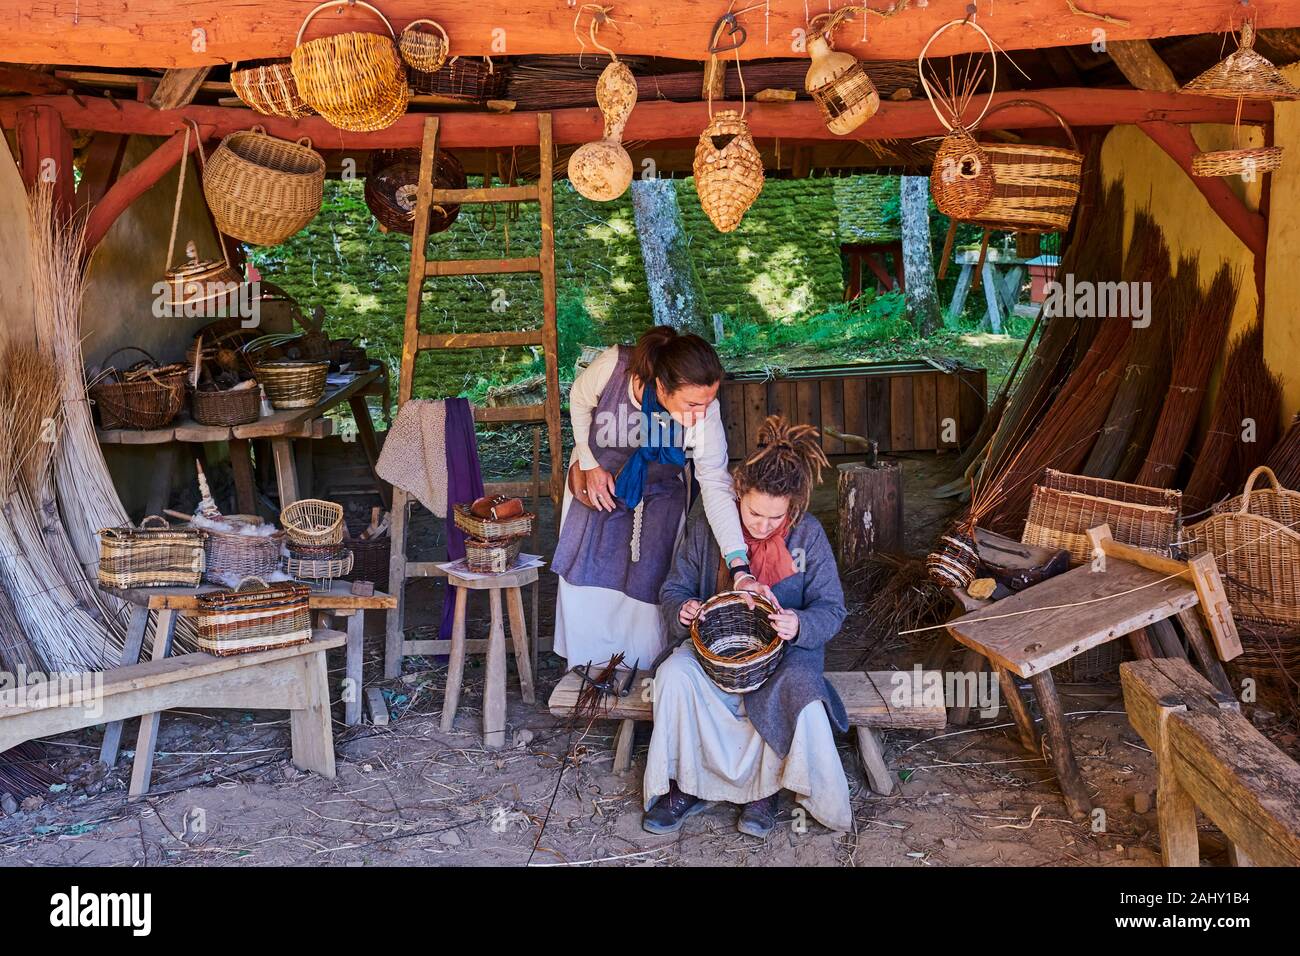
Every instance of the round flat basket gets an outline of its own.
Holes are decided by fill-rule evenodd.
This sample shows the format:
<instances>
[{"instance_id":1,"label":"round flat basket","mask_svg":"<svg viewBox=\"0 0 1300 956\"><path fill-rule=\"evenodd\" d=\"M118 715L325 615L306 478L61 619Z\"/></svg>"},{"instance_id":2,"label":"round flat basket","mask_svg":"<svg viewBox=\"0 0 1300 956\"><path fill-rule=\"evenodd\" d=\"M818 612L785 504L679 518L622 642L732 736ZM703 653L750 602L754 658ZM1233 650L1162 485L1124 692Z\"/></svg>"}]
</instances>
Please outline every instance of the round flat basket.
<instances>
[{"instance_id":1,"label":"round flat basket","mask_svg":"<svg viewBox=\"0 0 1300 956\"><path fill-rule=\"evenodd\" d=\"M785 646L767 617L776 610L765 600L749 593L755 607L748 607L745 592L723 592L705 602L691 627L692 644L696 655L708 676L724 691L741 694L757 691L779 666Z\"/></svg>"},{"instance_id":2,"label":"round flat basket","mask_svg":"<svg viewBox=\"0 0 1300 956\"><path fill-rule=\"evenodd\" d=\"M1243 148L1201 152L1194 155L1191 166L1193 175L1200 177L1241 176L1247 181L1252 181L1256 175L1274 171L1281 167L1283 148L1279 146Z\"/></svg>"},{"instance_id":3,"label":"round flat basket","mask_svg":"<svg viewBox=\"0 0 1300 956\"><path fill-rule=\"evenodd\" d=\"M293 77L289 57L283 57L232 64L230 78L232 89L243 102L258 113L287 118L295 118L315 114L298 93L297 84Z\"/></svg>"},{"instance_id":4,"label":"round flat basket","mask_svg":"<svg viewBox=\"0 0 1300 956\"><path fill-rule=\"evenodd\" d=\"M378 150L372 152L364 187L365 202L377 220L386 230L413 234L420 161L419 150ZM467 187L467 177L459 160L449 151L441 149L437 151L437 164L433 178L434 189L462 189ZM449 229L459 216L460 204L431 205L429 216L429 234L438 233Z\"/></svg>"}]
</instances>

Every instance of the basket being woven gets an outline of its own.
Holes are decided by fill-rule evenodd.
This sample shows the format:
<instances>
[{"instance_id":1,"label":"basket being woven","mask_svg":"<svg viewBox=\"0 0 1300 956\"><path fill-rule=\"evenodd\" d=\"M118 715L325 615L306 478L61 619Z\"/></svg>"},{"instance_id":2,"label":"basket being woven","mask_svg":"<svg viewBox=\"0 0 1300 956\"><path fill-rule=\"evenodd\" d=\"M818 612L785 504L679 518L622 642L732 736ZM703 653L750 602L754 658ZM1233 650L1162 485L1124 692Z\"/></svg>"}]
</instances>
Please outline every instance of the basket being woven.
<instances>
[{"instance_id":1,"label":"basket being woven","mask_svg":"<svg viewBox=\"0 0 1300 956\"><path fill-rule=\"evenodd\" d=\"M269 585L258 576L247 576L235 589L212 592L197 597L197 645L203 650L220 657L305 643L311 640L309 600L310 589L306 585L288 582ZM260 587L249 587L251 581Z\"/></svg>"},{"instance_id":2,"label":"basket being woven","mask_svg":"<svg viewBox=\"0 0 1300 956\"><path fill-rule=\"evenodd\" d=\"M692 646L703 669L719 688L731 693L744 694L758 689L775 671L783 657L785 643L777 634L768 617L775 609L766 600L746 592L728 591L714 596L704 603L691 627ZM746 597L753 600L753 609L748 605Z\"/></svg>"},{"instance_id":3,"label":"basket being woven","mask_svg":"<svg viewBox=\"0 0 1300 956\"><path fill-rule=\"evenodd\" d=\"M419 171L419 150L376 150L371 153L364 189L365 202L377 220L386 230L413 234ZM467 178L461 163L451 152L439 148L433 178L434 189L464 189L467 184ZM429 211L429 233L438 233L449 229L459 216L460 204L434 205Z\"/></svg>"},{"instance_id":4,"label":"basket being woven","mask_svg":"<svg viewBox=\"0 0 1300 956\"><path fill-rule=\"evenodd\" d=\"M179 363L162 366L145 350L134 347L125 347L110 354L105 361L103 373L90 384L89 396L99 409L102 427L106 429L128 428L135 429L155 429L169 424L184 407L188 369ZM126 350L138 351L148 358L123 370L111 365L109 360Z\"/></svg>"},{"instance_id":5,"label":"basket being woven","mask_svg":"<svg viewBox=\"0 0 1300 956\"><path fill-rule=\"evenodd\" d=\"M1279 146L1249 147L1200 152L1193 156L1191 166L1193 175L1201 177L1240 176L1247 181L1253 181L1257 175L1274 171L1281 167L1283 148Z\"/></svg>"},{"instance_id":6,"label":"basket being woven","mask_svg":"<svg viewBox=\"0 0 1300 956\"><path fill-rule=\"evenodd\" d=\"M297 233L314 219L321 208L326 167L323 159L312 147L308 137L292 142L268 135L261 126L227 135L204 166L203 178L204 192L219 230L225 234L256 245L276 245Z\"/></svg>"},{"instance_id":7,"label":"basket being woven","mask_svg":"<svg viewBox=\"0 0 1300 956\"><path fill-rule=\"evenodd\" d=\"M342 542L344 534L343 518L344 508L335 502L319 499L303 499L291 503L280 512L280 523L290 541L297 545L320 546L336 546Z\"/></svg>"},{"instance_id":8,"label":"basket being woven","mask_svg":"<svg viewBox=\"0 0 1300 956\"><path fill-rule=\"evenodd\" d=\"M238 62L232 64L230 78L232 89L243 102L255 111L264 115L294 118L313 115L315 111L302 99L292 74L290 58L285 57L248 62L241 67Z\"/></svg>"},{"instance_id":9,"label":"basket being woven","mask_svg":"<svg viewBox=\"0 0 1300 956\"><path fill-rule=\"evenodd\" d=\"M487 542L498 542L506 539L531 536L533 522L536 516L531 513L525 513L505 520L483 519L472 514L468 504L461 503L454 506L453 515L454 524L470 537Z\"/></svg>"},{"instance_id":10,"label":"basket being woven","mask_svg":"<svg viewBox=\"0 0 1300 956\"><path fill-rule=\"evenodd\" d=\"M279 409L307 408L317 404L324 393L330 365L329 361L312 361L278 360L261 362L254 366L254 373L274 408Z\"/></svg>"},{"instance_id":11,"label":"basket being woven","mask_svg":"<svg viewBox=\"0 0 1300 956\"><path fill-rule=\"evenodd\" d=\"M724 110L715 114L700 136L694 153L693 170L697 192L704 212L720 232L727 233L737 228L746 212L760 194L764 184L763 162L747 125L741 114L733 110Z\"/></svg>"},{"instance_id":12,"label":"basket being woven","mask_svg":"<svg viewBox=\"0 0 1300 956\"><path fill-rule=\"evenodd\" d=\"M98 581L101 587L124 589L147 587L182 586L197 586L201 581L205 566L204 534L196 529L184 528L172 529L167 521L160 516L152 515L143 520L139 528L128 526L100 529L100 558L98 568ZM157 522L159 526L150 526L150 522Z\"/></svg>"},{"instance_id":13,"label":"basket being woven","mask_svg":"<svg viewBox=\"0 0 1300 956\"><path fill-rule=\"evenodd\" d=\"M1021 539L1026 544L1068 550L1072 564L1082 564L1092 559L1092 547L1087 537L1087 531L1102 524L1108 524L1115 541L1168 556L1177 540L1180 522L1181 492L1069 474L1047 469L1042 484L1034 486L1028 515Z\"/></svg>"}]
</instances>

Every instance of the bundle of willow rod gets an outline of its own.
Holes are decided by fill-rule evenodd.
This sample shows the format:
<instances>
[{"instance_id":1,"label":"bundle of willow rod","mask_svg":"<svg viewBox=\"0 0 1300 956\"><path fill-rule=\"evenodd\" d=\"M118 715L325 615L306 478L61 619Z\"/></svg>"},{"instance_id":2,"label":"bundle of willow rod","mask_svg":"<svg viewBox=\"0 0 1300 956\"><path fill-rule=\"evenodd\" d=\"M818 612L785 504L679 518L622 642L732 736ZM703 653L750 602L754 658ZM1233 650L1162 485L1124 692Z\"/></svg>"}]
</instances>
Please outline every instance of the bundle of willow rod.
<instances>
[{"instance_id":1,"label":"bundle of willow rod","mask_svg":"<svg viewBox=\"0 0 1300 956\"><path fill-rule=\"evenodd\" d=\"M1179 313L1178 351L1174 358L1174 369L1147 456L1135 479L1137 484L1160 488L1172 488L1205 399L1205 390L1228 333L1240 278L1225 265L1216 273L1208 291L1198 297L1195 308ZM1199 271L1194 257L1179 260L1177 281L1182 282L1183 271L1195 277Z\"/></svg>"},{"instance_id":2,"label":"bundle of willow rod","mask_svg":"<svg viewBox=\"0 0 1300 956\"><path fill-rule=\"evenodd\" d=\"M48 794L50 785L60 782L60 777L53 772L40 746L35 743L28 742L16 746L0 755L0 794L7 793L19 800L29 796Z\"/></svg>"},{"instance_id":3,"label":"bundle of willow rod","mask_svg":"<svg viewBox=\"0 0 1300 956\"><path fill-rule=\"evenodd\" d=\"M1292 490L1300 490L1300 413L1298 413L1281 439L1274 446L1265 461L1283 486Z\"/></svg>"},{"instance_id":4,"label":"bundle of willow rod","mask_svg":"<svg viewBox=\"0 0 1300 956\"><path fill-rule=\"evenodd\" d=\"M948 618L949 600L943 588L930 579L925 563L920 559L884 553L873 553L844 572L845 591L851 624L844 632L855 634L856 656L851 666L856 669L865 666L874 653L896 639L901 631L923 628L943 623Z\"/></svg>"},{"instance_id":5,"label":"bundle of willow rod","mask_svg":"<svg viewBox=\"0 0 1300 956\"><path fill-rule=\"evenodd\" d=\"M1233 343L1214 405L1214 413L1184 493L1184 509L1190 513L1201 511L1226 495L1240 488L1252 470L1261 463L1277 437L1281 395L1281 381L1268 369L1263 357L1263 326L1257 318Z\"/></svg>"}]
</instances>

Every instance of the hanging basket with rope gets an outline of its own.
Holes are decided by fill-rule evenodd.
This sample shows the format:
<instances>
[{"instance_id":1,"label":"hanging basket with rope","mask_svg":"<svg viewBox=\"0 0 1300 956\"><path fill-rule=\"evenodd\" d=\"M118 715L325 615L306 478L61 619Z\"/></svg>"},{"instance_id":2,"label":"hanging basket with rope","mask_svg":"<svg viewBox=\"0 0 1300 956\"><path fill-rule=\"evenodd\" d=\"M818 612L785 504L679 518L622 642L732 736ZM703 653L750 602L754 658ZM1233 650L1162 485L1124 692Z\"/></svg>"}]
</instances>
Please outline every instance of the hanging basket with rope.
<instances>
[{"instance_id":1,"label":"hanging basket with rope","mask_svg":"<svg viewBox=\"0 0 1300 956\"><path fill-rule=\"evenodd\" d=\"M710 122L700 134L693 158L693 176L703 211L718 230L724 233L734 231L762 190L765 180L763 161L745 119L746 97L738 50L745 37L743 28L738 28L733 15L725 15L715 24L709 51L715 59L720 51L719 43L724 27L730 28L730 34L739 34L739 42L726 49L735 51L737 71L741 87L741 110L723 110L714 115L712 103L712 86L709 87L708 106Z\"/></svg>"},{"instance_id":2,"label":"hanging basket with rope","mask_svg":"<svg viewBox=\"0 0 1300 956\"><path fill-rule=\"evenodd\" d=\"M808 46L812 62L805 78L805 89L817 104L830 131L839 135L846 135L854 131L878 111L880 103L878 92L859 60L851 54L833 49L833 31L837 25L852 16L853 8L847 7L833 13L820 14L812 20L809 27Z\"/></svg>"}]
</instances>

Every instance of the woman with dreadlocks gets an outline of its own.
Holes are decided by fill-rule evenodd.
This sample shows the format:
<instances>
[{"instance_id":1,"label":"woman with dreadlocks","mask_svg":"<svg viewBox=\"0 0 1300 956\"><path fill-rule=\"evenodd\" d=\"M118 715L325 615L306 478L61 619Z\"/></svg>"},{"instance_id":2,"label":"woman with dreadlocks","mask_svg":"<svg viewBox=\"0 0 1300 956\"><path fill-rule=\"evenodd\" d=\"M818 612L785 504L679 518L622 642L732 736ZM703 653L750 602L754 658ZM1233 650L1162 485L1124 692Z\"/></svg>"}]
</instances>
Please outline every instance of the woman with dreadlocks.
<instances>
[{"instance_id":1,"label":"woman with dreadlocks","mask_svg":"<svg viewBox=\"0 0 1300 956\"><path fill-rule=\"evenodd\" d=\"M742 804L738 830L762 838L775 826L779 793L787 789L821 823L833 830L849 830L852 822L847 783L831 729L848 730L847 716L841 700L824 676L824 645L838 633L846 613L836 562L822 525L807 511L812 490L827 463L816 429L771 415L759 432L759 449L733 471L739 515L753 573L770 588L778 605L770 620L779 636L788 642L780 665L760 688L743 695L723 691L707 676L687 641L689 628L707 598L732 586L719 567L718 549L708 522L693 519L661 594L661 611L675 648L662 656L654 677L654 726L643 784L644 829L656 833L676 832L687 818L705 809L712 800Z\"/></svg>"}]
</instances>

